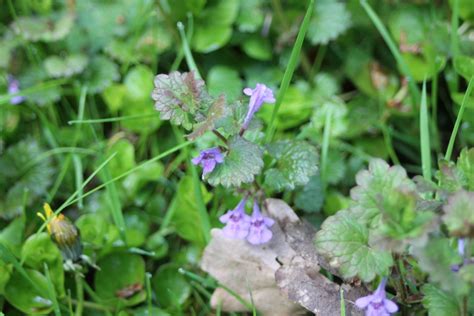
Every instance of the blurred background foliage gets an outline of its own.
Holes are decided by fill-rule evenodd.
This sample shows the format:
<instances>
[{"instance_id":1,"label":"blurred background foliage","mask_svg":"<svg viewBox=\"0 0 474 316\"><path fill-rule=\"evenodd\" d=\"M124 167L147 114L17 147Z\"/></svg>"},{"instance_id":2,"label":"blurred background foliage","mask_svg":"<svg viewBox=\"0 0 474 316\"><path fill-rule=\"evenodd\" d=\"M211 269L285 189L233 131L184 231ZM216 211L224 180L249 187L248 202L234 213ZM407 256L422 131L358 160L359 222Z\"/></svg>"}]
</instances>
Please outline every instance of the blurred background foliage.
<instances>
[{"instance_id":1,"label":"blurred background foliage","mask_svg":"<svg viewBox=\"0 0 474 316\"><path fill-rule=\"evenodd\" d=\"M68 302L83 305L86 315L147 315L147 298L153 298L153 315L206 315L210 313L208 289L179 273L180 266L199 274L198 263L208 232L201 226L189 159L198 152L187 148L149 164L115 181L110 180L186 141L181 133L159 118L150 97L155 74L187 69L176 23L182 21L195 59L212 95L225 93L228 99L243 99L242 89L262 82L277 91L307 4L298 0L133 0L111 1L0 0L0 229L0 303L7 315L44 314L53 312L55 296L67 311ZM373 157L379 157L404 166L409 172L421 173L418 115L419 103L410 90L425 79L431 96L429 100L432 154L435 161L444 151L469 78L474 74L474 7L471 0L368 1L385 25L413 79L409 81L358 0L317 0L297 71L277 117L277 138L306 139L320 148L325 131L329 140L326 165L307 185L290 194L266 193L282 198L316 226L348 203L347 192L354 183L354 175ZM77 190L78 200L63 211L80 229L84 251L101 269L85 271L83 281L64 271L60 253L45 233L35 234L42 222L36 215L45 201L57 208ZM212 226L218 226L217 216L236 205L238 197L220 187L210 191L201 186ZM456 148L474 145L474 97L470 97ZM113 158L86 187L85 192L108 182L104 189L81 199L83 182L113 153ZM17 79L23 102L15 105L7 89L12 78ZM263 124L270 122L272 106L264 106L258 115ZM213 142L215 135L198 140L197 148ZM452 3L459 3L458 12L453 11ZM85 290L84 302L77 294Z\"/></svg>"}]
</instances>

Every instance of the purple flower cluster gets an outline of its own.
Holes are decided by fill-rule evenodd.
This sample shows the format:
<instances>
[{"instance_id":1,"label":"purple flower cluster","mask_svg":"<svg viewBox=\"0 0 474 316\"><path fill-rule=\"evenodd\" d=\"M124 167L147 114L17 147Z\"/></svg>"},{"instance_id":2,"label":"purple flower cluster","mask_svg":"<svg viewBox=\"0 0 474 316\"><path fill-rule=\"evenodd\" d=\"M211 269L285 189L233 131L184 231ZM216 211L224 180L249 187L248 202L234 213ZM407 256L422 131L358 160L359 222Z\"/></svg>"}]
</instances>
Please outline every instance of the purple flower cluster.
<instances>
[{"instance_id":1,"label":"purple flower cluster","mask_svg":"<svg viewBox=\"0 0 474 316\"><path fill-rule=\"evenodd\" d=\"M248 127L254 115L260 108L264 103L275 103L275 98L274 98L272 90L263 84L257 83L255 89L247 88L243 90L244 94L251 97L250 98L248 111L247 113L242 126L242 130L246 130Z\"/></svg>"},{"instance_id":2,"label":"purple flower cluster","mask_svg":"<svg viewBox=\"0 0 474 316\"><path fill-rule=\"evenodd\" d=\"M361 309L366 309L366 316L391 316L389 315L398 312L398 306L392 301L386 298L385 285L386 287L387 278L383 278L381 282L374 293L370 295L357 299L355 303L356 306Z\"/></svg>"},{"instance_id":3,"label":"purple flower cluster","mask_svg":"<svg viewBox=\"0 0 474 316\"><path fill-rule=\"evenodd\" d=\"M219 148L218 147L214 147L214 148L207 149L200 152L199 156L192 159L192 163L195 165L200 165L203 167L203 171L202 176L204 179L204 176L213 171L216 166L224 161L224 158Z\"/></svg>"},{"instance_id":4,"label":"purple flower cluster","mask_svg":"<svg viewBox=\"0 0 474 316\"><path fill-rule=\"evenodd\" d=\"M262 215L258 203L254 200L253 211L251 217L245 213L245 206L247 199L243 198L238 204L235 209L229 211L220 217L220 221L227 225L223 228L223 232L226 237L234 239L245 239L250 243L254 245L264 244L271 240L273 234L269 228L274 224L274 220L268 217Z\"/></svg>"},{"instance_id":5,"label":"purple flower cluster","mask_svg":"<svg viewBox=\"0 0 474 316\"><path fill-rule=\"evenodd\" d=\"M15 94L20 92L20 86L19 82L16 78L11 75L8 75L8 93L11 94ZM23 102L26 99L22 96L14 96L10 99L10 103L13 105L19 104Z\"/></svg>"}]
</instances>

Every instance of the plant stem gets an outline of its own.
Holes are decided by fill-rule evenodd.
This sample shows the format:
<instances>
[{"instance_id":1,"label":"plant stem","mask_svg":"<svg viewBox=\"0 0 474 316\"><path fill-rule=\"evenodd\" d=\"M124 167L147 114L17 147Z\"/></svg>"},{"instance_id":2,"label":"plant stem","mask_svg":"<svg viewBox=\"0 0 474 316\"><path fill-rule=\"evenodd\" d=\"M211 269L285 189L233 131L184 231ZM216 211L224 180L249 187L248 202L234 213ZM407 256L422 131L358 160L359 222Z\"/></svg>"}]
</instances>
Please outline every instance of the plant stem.
<instances>
[{"instance_id":1,"label":"plant stem","mask_svg":"<svg viewBox=\"0 0 474 316\"><path fill-rule=\"evenodd\" d=\"M75 313L76 316L82 316L84 303L84 294L82 282L82 277L81 277L79 272L75 272L76 293L77 297L77 303Z\"/></svg>"},{"instance_id":2,"label":"plant stem","mask_svg":"<svg viewBox=\"0 0 474 316\"><path fill-rule=\"evenodd\" d=\"M220 139L226 144L228 143L228 140L218 131L214 129L211 131Z\"/></svg>"}]
</instances>

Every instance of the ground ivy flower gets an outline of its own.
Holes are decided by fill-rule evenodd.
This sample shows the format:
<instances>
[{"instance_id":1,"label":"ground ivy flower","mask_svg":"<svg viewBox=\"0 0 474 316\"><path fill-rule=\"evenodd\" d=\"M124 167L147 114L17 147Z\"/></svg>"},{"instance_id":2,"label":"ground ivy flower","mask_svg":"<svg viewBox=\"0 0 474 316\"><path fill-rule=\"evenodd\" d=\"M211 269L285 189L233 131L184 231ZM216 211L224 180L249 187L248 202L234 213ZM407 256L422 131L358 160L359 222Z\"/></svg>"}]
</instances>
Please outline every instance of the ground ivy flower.
<instances>
[{"instance_id":1,"label":"ground ivy flower","mask_svg":"<svg viewBox=\"0 0 474 316\"><path fill-rule=\"evenodd\" d=\"M245 209L246 197L239 202L235 209L228 211L225 215L220 216L219 220L226 225L223 229L223 232L226 237L236 239L242 239L246 238L249 232L250 222L250 217L245 213Z\"/></svg>"},{"instance_id":2,"label":"ground ivy flower","mask_svg":"<svg viewBox=\"0 0 474 316\"><path fill-rule=\"evenodd\" d=\"M19 92L20 92L20 86L19 81L12 76L13 75L8 75L8 93L11 94L15 94ZM26 99L22 96L14 96L10 99L10 103L13 105L19 104L23 102Z\"/></svg>"},{"instance_id":3,"label":"ground ivy flower","mask_svg":"<svg viewBox=\"0 0 474 316\"><path fill-rule=\"evenodd\" d=\"M398 311L398 306L392 301L386 298L385 285L386 287L387 278L383 278L376 290L373 294L357 299L355 303L356 306L361 309L366 309L366 316L388 316Z\"/></svg>"},{"instance_id":4,"label":"ground ivy flower","mask_svg":"<svg viewBox=\"0 0 474 316\"><path fill-rule=\"evenodd\" d=\"M256 88L252 90L251 88L246 88L242 91L248 96L250 96L249 106L248 111L243 123L242 130L247 129L249 124L253 117L255 113L259 110L263 103L274 103L275 101L272 90L267 87L263 84L257 83Z\"/></svg>"},{"instance_id":5,"label":"ground ivy flower","mask_svg":"<svg viewBox=\"0 0 474 316\"><path fill-rule=\"evenodd\" d=\"M200 152L199 156L192 159L192 163L195 165L200 165L203 167L203 171L202 175L203 179L205 175L213 171L217 164L223 163L224 159L224 158L219 148L217 147L213 147L215 148L206 149Z\"/></svg>"},{"instance_id":6,"label":"ground ivy flower","mask_svg":"<svg viewBox=\"0 0 474 316\"><path fill-rule=\"evenodd\" d=\"M249 233L247 237L247 241L253 245L257 245L265 243L271 240L272 236L272 232L269 228L274 224L274 220L268 217L263 216L260 211L257 201L254 201L253 211L252 215L250 219L250 226Z\"/></svg>"},{"instance_id":7,"label":"ground ivy flower","mask_svg":"<svg viewBox=\"0 0 474 316\"><path fill-rule=\"evenodd\" d=\"M459 239L458 240L458 253L464 260L464 262L460 264L457 264L451 265L451 270L454 272L458 272L462 266L466 263L466 260L464 259L465 253L465 239L461 238Z\"/></svg>"}]
</instances>

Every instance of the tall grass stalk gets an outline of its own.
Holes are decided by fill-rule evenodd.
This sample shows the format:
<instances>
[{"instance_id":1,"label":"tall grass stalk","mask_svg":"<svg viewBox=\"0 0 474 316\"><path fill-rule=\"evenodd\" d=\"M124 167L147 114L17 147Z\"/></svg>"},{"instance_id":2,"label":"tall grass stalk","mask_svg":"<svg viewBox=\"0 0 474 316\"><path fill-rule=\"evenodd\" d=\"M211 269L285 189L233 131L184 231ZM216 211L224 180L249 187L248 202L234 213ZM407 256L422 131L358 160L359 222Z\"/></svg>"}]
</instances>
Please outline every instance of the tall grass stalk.
<instances>
[{"instance_id":1,"label":"tall grass stalk","mask_svg":"<svg viewBox=\"0 0 474 316\"><path fill-rule=\"evenodd\" d=\"M430 136L429 121L427 99L426 84L426 80L424 80L423 84L421 101L420 108L420 134L421 156L422 164L423 176L426 180L431 181L432 177L431 167L431 155Z\"/></svg>"},{"instance_id":2,"label":"tall grass stalk","mask_svg":"<svg viewBox=\"0 0 474 316\"><path fill-rule=\"evenodd\" d=\"M306 13L298 33L294 46L293 46L289 61L287 66L277 95L276 102L274 106L269 126L267 130L266 137L265 139L266 143L270 142L276 130L276 122L275 122L278 112L290 83L299 60L300 55L305 36L308 29L313 10L314 10L314 0L310 0L307 8Z\"/></svg>"}]
</instances>

